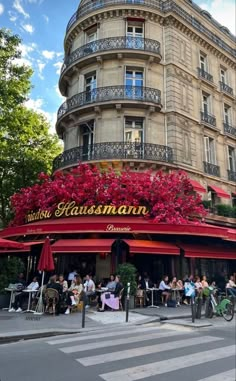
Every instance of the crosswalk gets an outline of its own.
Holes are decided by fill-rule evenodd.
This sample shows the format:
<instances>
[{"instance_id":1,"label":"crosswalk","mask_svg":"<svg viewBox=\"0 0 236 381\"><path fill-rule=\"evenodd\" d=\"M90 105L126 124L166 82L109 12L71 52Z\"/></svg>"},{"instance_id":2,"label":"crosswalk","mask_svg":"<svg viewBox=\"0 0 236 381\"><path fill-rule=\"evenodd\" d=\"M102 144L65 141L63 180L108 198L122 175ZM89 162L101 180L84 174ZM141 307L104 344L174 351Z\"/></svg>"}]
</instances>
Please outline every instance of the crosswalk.
<instances>
[{"instance_id":1,"label":"crosswalk","mask_svg":"<svg viewBox=\"0 0 236 381\"><path fill-rule=\"evenodd\" d=\"M236 381L235 359L236 347L234 343L228 342L223 337L216 337L208 333L204 334L186 331L175 331L153 326L140 327L136 326L123 326L118 329L110 329L104 328L104 332L98 331L50 340L46 342L77 362L78 366L89 370L90 375L94 368L94 380L114 381L159 380L164 380L167 374L169 380L177 381L176 372L191 371L191 381Z\"/></svg>"}]
</instances>

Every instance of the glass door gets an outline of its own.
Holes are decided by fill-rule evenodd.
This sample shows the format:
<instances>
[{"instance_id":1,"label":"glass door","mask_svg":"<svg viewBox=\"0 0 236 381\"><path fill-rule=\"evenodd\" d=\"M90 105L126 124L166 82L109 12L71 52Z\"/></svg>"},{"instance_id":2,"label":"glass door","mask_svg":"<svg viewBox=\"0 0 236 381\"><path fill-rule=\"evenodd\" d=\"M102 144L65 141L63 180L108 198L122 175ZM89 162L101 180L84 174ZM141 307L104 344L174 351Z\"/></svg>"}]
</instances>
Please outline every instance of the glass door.
<instances>
[{"instance_id":1,"label":"glass door","mask_svg":"<svg viewBox=\"0 0 236 381\"><path fill-rule=\"evenodd\" d=\"M94 74L88 74L85 78L85 86L86 98L86 102L90 102L94 100L95 100L96 96L96 90L97 84L96 77L96 73L92 73Z\"/></svg>"},{"instance_id":2,"label":"glass door","mask_svg":"<svg viewBox=\"0 0 236 381\"><path fill-rule=\"evenodd\" d=\"M144 30L143 25L141 22L139 25L135 25L130 23L127 24L126 37L126 44L127 48L132 49L144 49Z\"/></svg>"},{"instance_id":3,"label":"glass door","mask_svg":"<svg viewBox=\"0 0 236 381\"><path fill-rule=\"evenodd\" d=\"M137 99L142 99L143 97L143 71L138 70L126 69L125 80L126 91L126 95L128 98Z\"/></svg>"},{"instance_id":4,"label":"glass door","mask_svg":"<svg viewBox=\"0 0 236 381\"><path fill-rule=\"evenodd\" d=\"M82 125L82 143L83 141L82 150L82 155L83 161L91 160L92 159L93 151L93 135L94 133L93 126L86 125Z\"/></svg>"}]
</instances>

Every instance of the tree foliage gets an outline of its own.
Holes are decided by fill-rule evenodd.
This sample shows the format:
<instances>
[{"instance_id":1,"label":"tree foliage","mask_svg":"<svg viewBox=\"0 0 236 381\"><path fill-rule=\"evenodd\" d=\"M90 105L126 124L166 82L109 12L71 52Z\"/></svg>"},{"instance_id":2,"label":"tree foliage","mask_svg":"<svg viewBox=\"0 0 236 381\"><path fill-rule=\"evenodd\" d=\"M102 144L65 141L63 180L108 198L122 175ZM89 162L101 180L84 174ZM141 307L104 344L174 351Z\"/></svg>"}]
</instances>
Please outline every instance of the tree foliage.
<instances>
[{"instance_id":1,"label":"tree foliage","mask_svg":"<svg viewBox=\"0 0 236 381\"><path fill-rule=\"evenodd\" d=\"M203 217L207 214L201 202L199 195L195 193L188 177L184 172L175 172L168 174L162 172L158 172L153 176L150 172L140 173L131 173L128 169L118 174L112 168L106 172L100 172L96 166L92 166L85 164L81 164L67 173L57 172L53 178L44 174L39 175L41 182L29 187L23 189L12 197L11 200L14 216L13 225L20 225L25 223L25 217L28 213L35 212L39 210L54 212L57 207L58 203L63 202L67 203L73 201L80 206L105 205L113 205L118 207L122 205L133 206L146 206L149 210L149 217L156 222L163 222L177 224L192 222L194 220L198 221L197 216Z\"/></svg>"},{"instance_id":2,"label":"tree foliage","mask_svg":"<svg viewBox=\"0 0 236 381\"><path fill-rule=\"evenodd\" d=\"M54 157L58 155L61 150L57 138L49 133L49 124L43 115L25 107L24 102L28 99L31 88L31 81L32 69L18 62L21 57L20 46L21 41L19 37L4 29L0 29L0 128L0 222L4 227L11 217L9 205L10 196L22 188L34 184L37 180L38 173L42 171L49 173L51 169L51 164Z\"/></svg>"}]
</instances>

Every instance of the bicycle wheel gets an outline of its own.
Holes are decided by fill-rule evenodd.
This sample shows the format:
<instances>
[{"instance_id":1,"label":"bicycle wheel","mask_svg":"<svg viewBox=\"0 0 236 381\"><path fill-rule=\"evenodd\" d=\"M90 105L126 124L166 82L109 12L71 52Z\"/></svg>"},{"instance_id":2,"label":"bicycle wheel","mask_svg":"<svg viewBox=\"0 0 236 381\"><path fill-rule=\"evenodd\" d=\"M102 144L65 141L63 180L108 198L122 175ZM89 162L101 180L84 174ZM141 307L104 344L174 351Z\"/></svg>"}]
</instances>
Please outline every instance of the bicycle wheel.
<instances>
[{"instance_id":1,"label":"bicycle wheel","mask_svg":"<svg viewBox=\"0 0 236 381\"><path fill-rule=\"evenodd\" d=\"M234 306L231 301L230 303L227 304L222 312L222 315L225 320L229 322L230 321L233 319L234 315Z\"/></svg>"}]
</instances>

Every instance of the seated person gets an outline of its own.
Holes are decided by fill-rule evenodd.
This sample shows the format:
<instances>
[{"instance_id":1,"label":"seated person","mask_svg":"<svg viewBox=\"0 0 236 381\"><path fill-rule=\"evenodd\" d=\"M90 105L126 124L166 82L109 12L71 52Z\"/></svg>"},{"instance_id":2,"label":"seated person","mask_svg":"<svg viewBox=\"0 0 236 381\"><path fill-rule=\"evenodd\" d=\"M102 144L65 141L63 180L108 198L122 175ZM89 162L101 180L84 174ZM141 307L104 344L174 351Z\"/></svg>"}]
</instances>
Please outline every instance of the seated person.
<instances>
[{"instance_id":1,"label":"seated person","mask_svg":"<svg viewBox=\"0 0 236 381\"><path fill-rule=\"evenodd\" d=\"M82 280L80 276L78 275L77 274L74 278L70 287L68 290L67 305L67 309L65 312L66 315L70 314L70 311L71 307L78 305L80 302L81 297L83 290Z\"/></svg>"},{"instance_id":2,"label":"seated person","mask_svg":"<svg viewBox=\"0 0 236 381\"><path fill-rule=\"evenodd\" d=\"M48 284L47 284L45 292L46 292L47 289L56 289L54 290L58 291L59 297L58 304L57 302L56 309L56 315L59 315L60 311L60 306L62 293L63 289L61 285L62 284L57 283L57 275L52 275L54 276L51 276Z\"/></svg>"},{"instance_id":3,"label":"seated person","mask_svg":"<svg viewBox=\"0 0 236 381\"><path fill-rule=\"evenodd\" d=\"M112 273L110 276L110 280L107 284L106 287L108 290L109 291L114 291L116 286L115 277Z\"/></svg>"},{"instance_id":4,"label":"seated person","mask_svg":"<svg viewBox=\"0 0 236 381\"><path fill-rule=\"evenodd\" d=\"M178 282L176 277L173 277L169 285L171 288L171 290L175 290L172 292L174 293L173 298L176 299L177 305L178 306L180 306L180 301L181 299L180 292L183 288L183 287L180 282L179 280Z\"/></svg>"},{"instance_id":5,"label":"seated person","mask_svg":"<svg viewBox=\"0 0 236 381\"><path fill-rule=\"evenodd\" d=\"M200 278L198 275L195 280L195 288L198 295L201 295L202 293L203 288L202 284L200 280Z\"/></svg>"},{"instance_id":6,"label":"seated person","mask_svg":"<svg viewBox=\"0 0 236 381\"><path fill-rule=\"evenodd\" d=\"M63 293L67 291L68 289L68 283L64 278L63 274L61 274L60 276L59 274L58 282L62 287L62 291Z\"/></svg>"},{"instance_id":7,"label":"seated person","mask_svg":"<svg viewBox=\"0 0 236 381\"><path fill-rule=\"evenodd\" d=\"M96 295L95 286L95 284L92 278L92 275L90 274L88 275L86 275L86 280L84 284L85 300L85 304L86 302L85 308L88 308L89 306L89 297L94 296Z\"/></svg>"},{"instance_id":8,"label":"seated person","mask_svg":"<svg viewBox=\"0 0 236 381\"><path fill-rule=\"evenodd\" d=\"M236 285L234 281L234 277L232 276L231 275L229 281L226 286L227 292L228 293L232 296L236 297Z\"/></svg>"},{"instance_id":9,"label":"seated person","mask_svg":"<svg viewBox=\"0 0 236 381\"><path fill-rule=\"evenodd\" d=\"M22 308L24 300L30 296L25 292L21 291L23 292L21 292L15 296L15 300L13 304L12 303L12 308L8 311L11 312L22 312ZM31 290L38 290L39 286L39 284L37 278L38 277L34 277L32 281L26 288L26 289Z\"/></svg>"},{"instance_id":10,"label":"seated person","mask_svg":"<svg viewBox=\"0 0 236 381\"><path fill-rule=\"evenodd\" d=\"M111 292L106 292L101 295L101 297L102 307L98 310L101 312L105 310L105 304L113 310L119 310L119 299L120 293L123 288L123 286L120 282L120 276L118 275L116 275L115 279L116 285L115 290Z\"/></svg>"},{"instance_id":11,"label":"seated person","mask_svg":"<svg viewBox=\"0 0 236 381\"><path fill-rule=\"evenodd\" d=\"M201 284L202 282L202 287L204 288L208 288L209 286L209 284L208 284L206 276L203 276L202 279Z\"/></svg>"},{"instance_id":12,"label":"seated person","mask_svg":"<svg viewBox=\"0 0 236 381\"><path fill-rule=\"evenodd\" d=\"M171 293L170 295L170 290L171 288L168 284L168 278L169 280L168 276L164 276L162 282L161 280L159 287L159 291L160 289L163 297L164 295L164 299L165 307L167 307L167 302L170 297Z\"/></svg>"}]
</instances>

